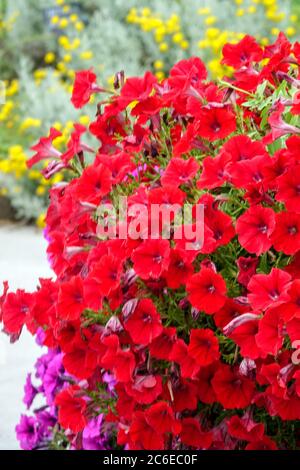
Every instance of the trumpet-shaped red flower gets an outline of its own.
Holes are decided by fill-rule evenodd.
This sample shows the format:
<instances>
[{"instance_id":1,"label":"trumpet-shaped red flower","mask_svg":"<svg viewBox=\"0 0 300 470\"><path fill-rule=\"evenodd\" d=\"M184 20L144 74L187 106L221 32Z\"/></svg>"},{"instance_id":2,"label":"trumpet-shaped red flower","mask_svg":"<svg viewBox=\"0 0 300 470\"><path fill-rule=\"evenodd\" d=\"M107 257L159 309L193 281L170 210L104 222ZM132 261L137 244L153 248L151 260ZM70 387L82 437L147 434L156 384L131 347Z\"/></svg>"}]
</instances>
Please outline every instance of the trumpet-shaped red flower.
<instances>
[{"instance_id":1,"label":"trumpet-shaped red flower","mask_svg":"<svg viewBox=\"0 0 300 470\"><path fill-rule=\"evenodd\" d=\"M248 209L237 219L236 230L240 244L249 252L259 255L266 251L271 247L272 243L270 238L273 232L275 225L275 214L272 209L260 206L253 206Z\"/></svg>"},{"instance_id":2,"label":"trumpet-shaped red flower","mask_svg":"<svg viewBox=\"0 0 300 470\"><path fill-rule=\"evenodd\" d=\"M277 201L283 201L288 211L291 211L296 213L300 213L300 165L293 166L293 167L287 170L288 171L278 178L278 190L276 196Z\"/></svg>"},{"instance_id":3,"label":"trumpet-shaped red flower","mask_svg":"<svg viewBox=\"0 0 300 470\"><path fill-rule=\"evenodd\" d=\"M208 449L211 445L213 440L213 436L212 432L205 432L201 429L199 421L194 418L184 418L182 421L182 429L180 434L180 438L183 443L189 446L195 447L197 449Z\"/></svg>"},{"instance_id":4,"label":"trumpet-shaped red flower","mask_svg":"<svg viewBox=\"0 0 300 470\"><path fill-rule=\"evenodd\" d=\"M137 275L144 279L151 279L149 278L158 279L162 275L163 271L167 269L170 261L170 245L168 240L156 239L147 239L137 248L134 251L131 257L133 264L134 269Z\"/></svg>"},{"instance_id":5,"label":"trumpet-shaped red flower","mask_svg":"<svg viewBox=\"0 0 300 470\"><path fill-rule=\"evenodd\" d=\"M201 366L206 366L214 362L219 359L220 355L219 350L219 344L217 339L213 332L209 329L192 329L190 335L190 342L188 348L188 354L195 359L196 363Z\"/></svg>"},{"instance_id":6,"label":"trumpet-shaped red flower","mask_svg":"<svg viewBox=\"0 0 300 470\"><path fill-rule=\"evenodd\" d=\"M102 164L98 164L89 167L84 170L82 175L76 186L75 192L80 201L88 202L89 203L98 204L104 196L105 196L110 192L112 187L111 172L107 167Z\"/></svg>"},{"instance_id":7,"label":"trumpet-shaped red flower","mask_svg":"<svg viewBox=\"0 0 300 470\"><path fill-rule=\"evenodd\" d=\"M178 186L182 184L189 183L196 174L199 169L199 165L195 159L191 157L187 160L177 157L173 157L167 167L164 173L161 178L162 184L165 185L173 185Z\"/></svg>"},{"instance_id":8,"label":"trumpet-shaped red flower","mask_svg":"<svg viewBox=\"0 0 300 470\"><path fill-rule=\"evenodd\" d=\"M290 285L291 275L282 270L275 268L274 267L268 275L262 274L258 274L254 275L247 286L249 291L248 298L254 310L264 310L269 307L279 305L287 301L289 297L287 291Z\"/></svg>"},{"instance_id":9,"label":"trumpet-shaped red flower","mask_svg":"<svg viewBox=\"0 0 300 470\"><path fill-rule=\"evenodd\" d=\"M210 109L202 109L199 113L198 111L195 113L200 120L199 135L204 138L212 142L213 142L219 139L224 139L236 130L236 120L235 116L231 110L226 108L212 108Z\"/></svg>"},{"instance_id":10,"label":"trumpet-shaped red flower","mask_svg":"<svg viewBox=\"0 0 300 470\"><path fill-rule=\"evenodd\" d=\"M80 316L85 307L84 301L83 288L83 284L82 279L78 276L74 276L71 280L64 283L60 286L58 298L58 304L57 308L59 317L64 319L73 321L79 319Z\"/></svg>"},{"instance_id":11,"label":"trumpet-shaped red flower","mask_svg":"<svg viewBox=\"0 0 300 470\"><path fill-rule=\"evenodd\" d=\"M221 275L209 268L202 268L200 272L193 275L191 277L187 283L188 298L193 306L200 310L203 310L206 314L211 314L217 311L225 304L226 298L226 284Z\"/></svg>"},{"instance_id":12,"label":"trumpet-shaped red flower","mask_svg":"<svg viewBox=\"0 0 300 470\"><path fill-rule=\"evenodd\" d=\"M73 87L71 100L75 108L81 108L89 102L90 98L93 93L103 91L103 89L99 87L96 83L97 78L95 74L92 70L85 70L81 71L77 71L75 74L75 79Z\"/></svg>"},{"instance_id":13,"label":"trumpet-shaped red flower","mask_svg":"<svg viewBox=\"0 0 300 470\"><path fill-rule=\"evenodd\" d=\"M60 159L62 153L56 149L53 145L53 141L58 137L62 135L60 131L52 127L51 128L48 137L42 137L37 144L31 147L32 151L33 150L37 152L26 162L29 169L34 165L43 160L51 158Z\"/></svg>"},{"instance_id":14,"label":"trumpet-shaped red flower","mask_svg":"<svg viewBox=\"0 0 300 470\"><path fill-rule=\"evenodd\" d=\"M248 35L246 35L239 43L235 44L225 44L222 51L223 55L222 63L234 67L235 69L239 69L243 67L247 67L254 62L259 62L263 57L263 51L254 38Z\"/></svg>"},{"instance_id":15,"label":"trumpet-shaped red flower","mask_svg":"<svg viewBox=\"0 0 300 470\"><path fill-rule=\"evenodd\" d=\"M160 316L156 309L154 303L149 299L141 299L138 304L134 311L125 322L125 328L128 332L135 343L140 344L147 345L153 341L157 337L162 333L163 329Z\"/></svg>"},{"instance_id":16,"label":"trumpet-shaped red flower","mask_svg":"<svg viewBox=\"0 0 300 470\"><path fill-rule=\"evenodd\" d=\"M81 432L87 423L86 412L87 405L82 392L78 386L74 385L67 388L62 391L56 396L55 403L58 408L58 419L63 428L68 429L75 433Z\"/></svg>"},{"instance_id":17,"label":"trumpet-shaped red flower","mask_svg":"<svg viewBox=\"0 0 300 470\"><path fill-rule=\"evenodd\" d=\"M253 398L255 386L253 381L240 374L237 370L232 370L228 365L224 365L219 368L212 380L212 384L218 400L225 409L244 408L250 404Z\"/></svg>"},{"instance_id":18,"label":"trumpet-shaped red flower","mask_svg":"<svg viewBox=\"0 0 300 470\"><path fill-rule=\"evenodd\" d=\"M2 305L2 319L6 332L11 334L20 332L25 323L29 318L30 311L34 303L34 295L27 293L23 290L17 290L16 293L10 293L6 294L4 301Z\"/></svg>"},{"instance_id":19,"label":"trumpet-shaped red flower","mask_svg":"<svg viewBox=\"0 0 300 470\"><path fill-rule=\"evenodd\" d=\"M294 254L298 252L300 247L300 215L292 212L280 212L276 214L275 223L275 228L271 236L271 240L274 247L277 251L281 251L288 255Z\"/></svg>"}]
</instances>

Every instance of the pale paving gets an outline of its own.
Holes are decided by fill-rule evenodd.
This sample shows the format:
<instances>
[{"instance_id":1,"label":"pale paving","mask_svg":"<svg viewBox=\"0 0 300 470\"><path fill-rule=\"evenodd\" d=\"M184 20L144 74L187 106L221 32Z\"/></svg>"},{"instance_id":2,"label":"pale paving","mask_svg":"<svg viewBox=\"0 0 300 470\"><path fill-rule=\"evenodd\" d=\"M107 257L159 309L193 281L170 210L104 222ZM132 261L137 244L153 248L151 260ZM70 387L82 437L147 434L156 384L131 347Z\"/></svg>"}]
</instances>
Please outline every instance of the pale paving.
<instances>
[{"instance_id":1,"label":"pale paving","mask_svg":"<svg viewBox=\"0 0 300 470\"><path fill-rule=\"evenodd\" d=\"M0 450L9 449L18 449L18 443L15 437L14 429L19 419L20 414L25 411L25 406L22 402L24 384L27 373L31 370L36 358L40 355L42 350L36 345L34 339L27 333L23 332L19 341L13 345L9 344L8 338L1 332L0 337ZM7 279L12 290L22 288L30 291L34 290L39 277L52 277L46 258L46 244L41 231L33 227L26 227L18 225L0 225L0 294L2 290L2 282Z\"/></svg>"}]
</instances>

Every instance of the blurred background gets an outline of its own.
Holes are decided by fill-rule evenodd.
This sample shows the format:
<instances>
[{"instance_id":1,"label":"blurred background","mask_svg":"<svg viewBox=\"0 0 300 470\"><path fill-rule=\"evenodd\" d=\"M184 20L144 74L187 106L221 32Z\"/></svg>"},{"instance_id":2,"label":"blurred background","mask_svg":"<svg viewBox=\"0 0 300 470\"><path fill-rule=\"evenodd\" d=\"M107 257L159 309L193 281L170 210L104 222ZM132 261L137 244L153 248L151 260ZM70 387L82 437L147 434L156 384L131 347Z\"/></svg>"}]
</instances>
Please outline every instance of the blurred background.
<instances>
[{"instance_id":1,"label":"blurred background","mask_svg":"<svg viewBox=\"0 0 300 470\"><path fill-rule=\"evenodd\" d=\"M115 73L123 69L126 76L141 74L149 68L162 81L175 61L197 54L206 62L211 78L216 79L231 73L230 69L222 67L219 62L223 45L227 42L238 42L246 33L255 36L260 43L265 45L275 40L279 32L283 31L290 40L297 40L300 35L300 0L83 0L79 1L57 0L0 0L0 287L5 279L9 280L11 289L22 288L34 290L38 278L51 276L45 253L46 247L42 231L50 186L61 181L60 173L47 180L42 177L38 168L27 169L26 160L31 155L30 147L53 126L62 132L55 144L63 149L73 129L73 121L87 126L93 118L93 102L81 112L71 107L70 96L75 70L93 68L101 84L112 88ZM39 352L30 335L23 334L20 342L11 347L4 336L0 338L0 449L18 448L14 435L14 427L23 408L22 397L25 378Z\"/></svg>"}]
</instances>

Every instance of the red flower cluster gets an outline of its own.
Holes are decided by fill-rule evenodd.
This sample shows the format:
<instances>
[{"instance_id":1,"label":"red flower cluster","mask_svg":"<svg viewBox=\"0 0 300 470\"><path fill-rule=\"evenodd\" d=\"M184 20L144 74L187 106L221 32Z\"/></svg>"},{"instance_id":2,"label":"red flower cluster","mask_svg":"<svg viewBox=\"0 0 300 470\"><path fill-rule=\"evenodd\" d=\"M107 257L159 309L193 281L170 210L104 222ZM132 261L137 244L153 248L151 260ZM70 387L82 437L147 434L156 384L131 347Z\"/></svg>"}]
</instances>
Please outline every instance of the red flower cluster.
<instances>
[{"instance_id":1,"label":"red flower cluster","mask_svg":"<svg viewBox=\"0 0 300 470\"><path fill-rule=\"evenodd\" d=\"M223 62L235 69L234 76L218 85L208 81L205 66L198 57L180 61L160 84L149 71L141 78L129 78L104 106L99 103L96 118L88 130L99 142L93 162L87 165L84 155L92 150L80 140L85 129L75 127L67 158L54 150L52 142L56 135L54 130L35 147L36 153L29 165L45 158L55 158L54 171L62 166L76 172L70 182L53 187L47 218L48 257L56 276L55 280L41 279L36 293L4 293L0 300L1 314L5 330L10 335L19 335L24 324L33 334L41 327L45 333L45 346L61 348L65 370L74 377L74 384L65 387L56 398L60 423L73 436L79 434L90 417L102 412L100 386L104 372L112 373L116 382L114 403L107 405L106 421L115 422L118 444L131 449L256 449L297 448L300 439L294 430L294 421L300 419L300 367L292 344L300 337L300 141L297 117L298 69L293 66L300 61L300 44L291 45L281 33L274 44L263 48L247 35L239 44L225 46ZM104 239L99 234L99 225L104 221L98 210L100 204L115 204L120 196L127 196L129 218L138 224L141 219L133 210L135 203L146 210L153 204L204 205L204 243L188 250L183 240L175 238L175 225L167 241L159 230L155 238L117 237L122 227L118 223L116 237ZM101 92L91 71L81 71L76 78L72 100L76 107L84 106L93 92ZM151 225L151 212L147 210L147 223Z\"/></svg>"}]
</instances>

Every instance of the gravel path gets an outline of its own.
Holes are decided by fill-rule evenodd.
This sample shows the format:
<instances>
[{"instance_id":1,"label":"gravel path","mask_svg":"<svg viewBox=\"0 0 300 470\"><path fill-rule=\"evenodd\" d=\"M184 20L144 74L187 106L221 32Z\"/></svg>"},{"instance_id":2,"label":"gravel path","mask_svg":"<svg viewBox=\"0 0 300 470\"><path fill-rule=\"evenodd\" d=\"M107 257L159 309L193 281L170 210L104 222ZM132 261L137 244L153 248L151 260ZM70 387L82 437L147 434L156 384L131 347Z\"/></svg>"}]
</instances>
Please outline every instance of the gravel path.
<instances>
[{"instance_id":1,"label":"gravel path","mask_svg":"<svg viewBox=\"0 0 300 470\"><path fill-rule=\"evenodd\" d=\"M27 373L31 370L36 358L41 354L41 350L35 343L33 338L27 333L23 331L20 340L11 346L6 335L0 334L0 450L18 449L18 443L15 437L14 427L18 422L20 414L26 410L22 401L24 384ZM39 277L51 277L51 272L48 266L46 256L46 243L40 231L32 227L25 227L13 225L0 226L0 292L2 292L2 282L8 279L11 290L23 288L29 291L34 291Z\"/></svg>"}]
</instances>

